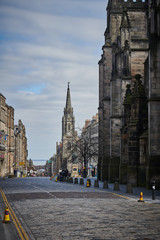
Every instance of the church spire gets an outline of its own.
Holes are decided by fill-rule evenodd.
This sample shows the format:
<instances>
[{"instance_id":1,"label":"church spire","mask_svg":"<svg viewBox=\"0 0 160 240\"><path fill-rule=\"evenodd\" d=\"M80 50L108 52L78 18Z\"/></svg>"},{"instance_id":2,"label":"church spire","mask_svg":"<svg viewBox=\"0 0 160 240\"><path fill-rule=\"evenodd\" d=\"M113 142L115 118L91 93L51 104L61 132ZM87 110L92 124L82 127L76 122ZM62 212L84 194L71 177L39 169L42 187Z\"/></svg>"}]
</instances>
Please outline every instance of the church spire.
<instances>
[{"instance_id":1,"label":"church spire","mask_svg":"<svg viewBox=\"0 0 160 240\"><path fill-rule=\"evenodd\" d=\"M66 109L72 108L71 107L71 102L70 91L70 87L69 86L70 82L68 82L67 96L66 99Z\"/></svg>"}]
</instances>

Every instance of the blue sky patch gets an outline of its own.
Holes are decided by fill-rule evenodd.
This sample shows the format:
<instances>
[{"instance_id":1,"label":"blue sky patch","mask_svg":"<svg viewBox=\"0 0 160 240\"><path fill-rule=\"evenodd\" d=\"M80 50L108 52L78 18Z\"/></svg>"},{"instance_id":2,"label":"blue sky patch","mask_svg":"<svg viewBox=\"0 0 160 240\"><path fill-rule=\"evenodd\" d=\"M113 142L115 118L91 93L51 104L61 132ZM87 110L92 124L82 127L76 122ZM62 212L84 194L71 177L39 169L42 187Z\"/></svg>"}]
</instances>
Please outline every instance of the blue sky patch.
<instances>
[{"instance_id":1,"label":"blue sky patch","mask_svg":"<svg viewBox=\"0 0 160 240\"><path fill-rule=\"evenodd\" d=\"M19 89L19 91L31 92L37 94L41 94L42 92L45 87L45 83L40 83L42 84L35 84L25 87Z\"/></svg>"}]
</instances>

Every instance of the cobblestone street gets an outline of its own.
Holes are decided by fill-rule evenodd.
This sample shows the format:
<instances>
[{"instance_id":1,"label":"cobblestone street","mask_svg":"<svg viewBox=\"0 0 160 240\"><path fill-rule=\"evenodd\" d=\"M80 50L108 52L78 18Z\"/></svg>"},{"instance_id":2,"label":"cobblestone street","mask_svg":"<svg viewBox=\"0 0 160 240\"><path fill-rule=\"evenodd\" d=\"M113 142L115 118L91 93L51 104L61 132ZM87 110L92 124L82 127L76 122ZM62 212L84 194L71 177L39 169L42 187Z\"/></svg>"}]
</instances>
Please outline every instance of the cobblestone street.
<instances>
[{"instance_id":1,"label":"cobblestone street","mask_svg":"<svg viewBox=\"0 0 160 240\"><path fill-rule=\"evenodd\" d=\"M95 199L70 198L60 199L56 199L26 200L27 201L14 202L19 216L22 216L30 230L36 239L55 239L59 240L64 239L68 240L73 239L125 239L140 239L138 240L147 239L160 239L160 231L159 226L160 216L160 212L157 206L146 205L142 203L139 203L122 199Z\"/></svg>"},{"instance_id":2,"label":"cobblestone street","mask_svg":"<svg viewBox=\"0 0 160 240\"><path fill-rule=\"evenodd\" d=\"M35 239L39 240L43 239L52 240L79 240L107 240L112 239L116 240L120 239L137 240L141 240L145 239L156 240L160 239L160 230L159 226L160 218L160 205L145 203L140 203L134 198L127 198L117 195L106 190L91 188L87 188L84 186L59 182L50 181L49 178L24 179L6 180L3 186L5 193L23 227L31 240ZM15 185L15 191L13 191L13 185ZM0 182L1 188L2 186L2 182Z\"/></svg>"}]
</instances>

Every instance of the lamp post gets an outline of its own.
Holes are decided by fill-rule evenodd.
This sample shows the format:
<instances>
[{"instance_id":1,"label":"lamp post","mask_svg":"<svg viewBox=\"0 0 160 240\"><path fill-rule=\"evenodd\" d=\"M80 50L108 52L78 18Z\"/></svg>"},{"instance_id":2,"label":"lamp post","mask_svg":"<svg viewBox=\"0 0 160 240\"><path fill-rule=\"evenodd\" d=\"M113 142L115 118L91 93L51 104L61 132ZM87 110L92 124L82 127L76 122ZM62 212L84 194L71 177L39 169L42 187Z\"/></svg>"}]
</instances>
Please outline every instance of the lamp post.
<instances>
[{"instance_id":1,"label":"lamp post","mask_svg":"<svg viewBox=\"0 0 160 240\"><path fill-rule=\"evenodd\" d=\"M20 132L20 130L16 125L14 130L15 142L15 160L14 167L15 167L14 171L14 175L17 175L17 138Z\"/></svg>"},{"instance_id":2,"label":"lamp post","mask_svg":"<svg viewBox=\"0 0 160 240\"><path fill-rule=\"evenodd\" d=\"M156 199L155 192L155 180L153 180L152 183L152 200L155 200Z\"/></svg>"}]
</instances>

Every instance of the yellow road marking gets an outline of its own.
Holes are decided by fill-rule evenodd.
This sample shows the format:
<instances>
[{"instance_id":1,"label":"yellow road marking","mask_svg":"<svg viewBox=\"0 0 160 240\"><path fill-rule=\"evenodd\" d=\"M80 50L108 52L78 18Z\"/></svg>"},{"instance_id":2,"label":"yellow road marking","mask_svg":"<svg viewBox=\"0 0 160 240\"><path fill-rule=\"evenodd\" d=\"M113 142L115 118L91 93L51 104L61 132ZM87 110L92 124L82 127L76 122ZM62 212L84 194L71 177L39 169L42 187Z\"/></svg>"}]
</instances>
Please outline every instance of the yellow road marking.
<instances>
[{"instance_id":1,"label":"yellow road marking","mask_svg":"<svg viewBox=\"0 0 160 240\"><path fill-rule=\"evenodd\" d=\"M114 195L119 196L119 197L124 198L128 200L134 200L132 199L137 200L131 197L127 197L123 195L117 194L112 192L106 191L108 193L110 193ZM147 202L144 201L144 204L148 204L160 207L160 205L158 204ZM105 191L100 190L99 191L103 192ZM94 189L97 190L98 191L98 189Z\"/></svg>"},{"instance_id":2,"label":"yellow road marking","mask_svg":"<svg viewBox=\"0 0 160 240\"><path fill-rule=\"evenodd\" d=\"M121 195L111 192L110 193L112 194L125 199L130 200L131 198Z\"/></svg>"},{"instance_id":3,"label":"yellow road marking","mask_svg":"<svg viewBox=\"0 0 160 240\"><path fill-rule=\"evenodd\" d=\"M158 204L146 202L144 202L144 204L148 204L153 205L159 207L160 207L160 205Z\"/></svg>"},{"instance_id":4,"label":"yellow road marking","mask_svg":"<svg viewBox=\"0 0 160 240\"><path fill-rule=\"evenodd\" d=\"M3 199L6 206L7 207L9 208L10 214L13 221L18 232L21 239L22 240L29 240L29 239L20 223L11 207L2 189L0 187L0 191Z\"/></svg>"}]
</instances>

